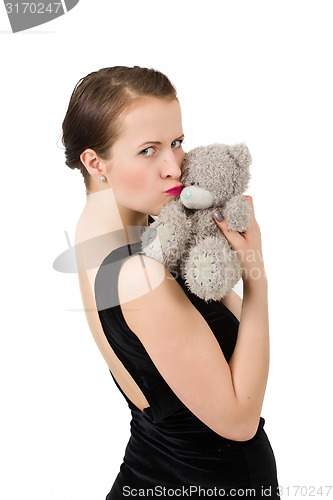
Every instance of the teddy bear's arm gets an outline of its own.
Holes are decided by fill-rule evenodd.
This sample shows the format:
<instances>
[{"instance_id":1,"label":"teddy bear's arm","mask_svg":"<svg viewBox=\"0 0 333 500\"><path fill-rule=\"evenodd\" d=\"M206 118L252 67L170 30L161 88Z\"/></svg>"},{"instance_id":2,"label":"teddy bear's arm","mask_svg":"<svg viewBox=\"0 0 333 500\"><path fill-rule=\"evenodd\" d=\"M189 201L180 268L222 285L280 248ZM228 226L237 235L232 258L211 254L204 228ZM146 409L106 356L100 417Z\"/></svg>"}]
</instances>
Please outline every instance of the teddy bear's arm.
<instances>
[{"instance_id":1,"label":"teddy bear's arm","mask_svg":"<svg viewBox=\"0 0 333 500\"><path fill-rule=\"evenodd\" d=\"M239 195L236 195L226 202L221 211L223 215L226 219L228 224L228 227L232 230L240 232L244 232L247 228L249 224L251 215L250 208L248 204L244 198L243 194Z\"/></svg>"},{"instance_id":2,"label":"teddy bear's arm","mask_svg":"<svg viewBox=\"0 0 333 500\"><path fill-rule=\"evenodd\" d=\"M186 216L184 207L179 198L176 198L162 208L157 219L144 231L141 238L146 255L150 256L165 264L179 260L182 252L190 236L190 221Z\"/></svg>"}]
</instances>

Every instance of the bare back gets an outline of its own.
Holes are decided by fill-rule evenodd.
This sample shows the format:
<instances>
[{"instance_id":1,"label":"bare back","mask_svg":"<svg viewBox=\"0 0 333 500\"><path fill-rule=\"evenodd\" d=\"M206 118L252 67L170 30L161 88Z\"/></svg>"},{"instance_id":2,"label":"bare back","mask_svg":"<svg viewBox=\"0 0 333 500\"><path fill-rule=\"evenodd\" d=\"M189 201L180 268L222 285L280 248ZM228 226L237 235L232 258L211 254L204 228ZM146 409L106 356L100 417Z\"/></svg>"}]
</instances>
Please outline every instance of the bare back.
<instances>
[{"instance_id":1,"label":"bare back","mask_svg":"<svg viewBox=\"0 0 333 500\"><path fill-rule=\"evenodd\" d=\"M91 224L88 213L84 210L79 218L76 229L75 237L76 257L79 269L79 283L82 301L90 330L98 347L110 370L113 376L123 392L134 405L141 411L149 406L148 402L142 391L115 354L108 341L102 328L97 310L94 292L94 284L96 275L99 268L106 256L116 248L127 244L126 235L120 224L118 224L115 231L110 232L106 232L104 227L99 227Z\"/></svg>"}]
</instances>

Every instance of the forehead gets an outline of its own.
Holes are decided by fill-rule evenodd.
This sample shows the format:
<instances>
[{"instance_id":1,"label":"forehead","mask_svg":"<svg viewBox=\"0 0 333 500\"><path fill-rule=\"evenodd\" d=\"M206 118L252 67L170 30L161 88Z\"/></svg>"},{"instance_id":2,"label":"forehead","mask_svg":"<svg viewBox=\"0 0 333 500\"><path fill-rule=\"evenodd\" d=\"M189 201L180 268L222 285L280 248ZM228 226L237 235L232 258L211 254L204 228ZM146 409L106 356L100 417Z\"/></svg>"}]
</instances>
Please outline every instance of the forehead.
<instances>
[{"instance_id":1,"label":"forehead","mask_svg":"<svg viewBox=\"0 0 333 500\"><path fill-rule=\"evenodd\" d=\"M149 97L144 97L132 103L122 121L122 136L129 138L142 139L142 143L146 140L159 140L156 134L166 136L173 135L178 136L182 135L182 121L180 103L175 99L168 99Z\"/></svg>"}]
</instances>

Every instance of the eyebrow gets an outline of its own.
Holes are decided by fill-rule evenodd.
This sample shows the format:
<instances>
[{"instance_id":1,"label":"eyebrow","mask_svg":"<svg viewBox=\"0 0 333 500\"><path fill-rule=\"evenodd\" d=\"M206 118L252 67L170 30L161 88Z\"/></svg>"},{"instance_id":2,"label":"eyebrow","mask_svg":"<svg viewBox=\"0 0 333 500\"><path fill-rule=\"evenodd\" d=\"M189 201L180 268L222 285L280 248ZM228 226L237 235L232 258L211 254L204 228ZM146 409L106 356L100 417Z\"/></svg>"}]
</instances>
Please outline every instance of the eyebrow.
<instances>
[{"instance_id":1,"label":"eyebrow","mask_svg":"<svg viewBox=\"0 0 333 500\"><path fill-rule=\"evenodd\" d=\"M140 148L147 144L155 144L159 145L162 143L159 141L148 141L144 143L137 147ZM173 140L179 140L184 139L184 134L179 137Z\"/></svg>"}]
</instances>

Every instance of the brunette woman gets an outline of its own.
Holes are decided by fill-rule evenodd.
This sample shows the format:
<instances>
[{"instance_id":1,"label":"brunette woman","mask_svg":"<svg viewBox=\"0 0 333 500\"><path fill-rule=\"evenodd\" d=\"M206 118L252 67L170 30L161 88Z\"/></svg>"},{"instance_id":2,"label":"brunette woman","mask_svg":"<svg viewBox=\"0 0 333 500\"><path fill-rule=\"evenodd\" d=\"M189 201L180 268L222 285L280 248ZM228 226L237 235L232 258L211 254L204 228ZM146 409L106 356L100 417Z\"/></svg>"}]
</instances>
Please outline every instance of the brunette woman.
<instances>
[{"instance_id":1,"label":"brunette woman","mask_svg":"<svg viewBox=\"0 0 333 500\"><path fill-rule=\"evenodd\" d=\"M265 421L261 415L269 368L268 286L262 256L261 233L255 217L253 201L249 195L243 198L252 210L250 225L243 234L228 230L228 221L216 215L215 222L239 257L243 270L243 300L233 291L219 301L207 303L190 293L181 276L175 277L161 264L144 255L139 236L173 197L165 191L180 184L184 151L182 145L184 138L180 106L175 89L167 77L154 69L116 66L91 73L79 81L73 92L63 124L63 142L66 149L66 164L81 171L85 181L87 200L77 225L76 243L80 288L89 326L114 380L127 402L131 413L131 432L117 478L110 478L112 488L106 498L116 500L130 496L200 498L204 496L260 497L279 498L275 458L264 428Z\"/></svg>"}]
</instances>

